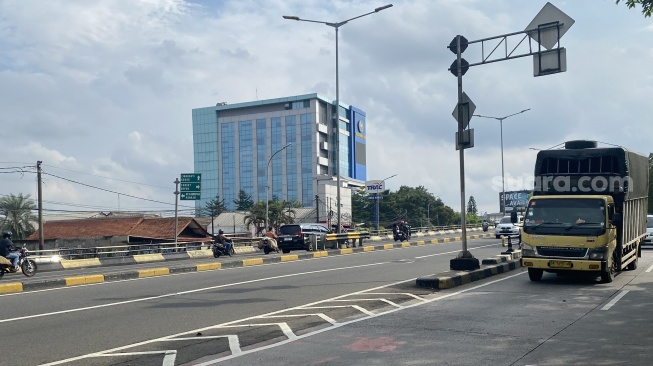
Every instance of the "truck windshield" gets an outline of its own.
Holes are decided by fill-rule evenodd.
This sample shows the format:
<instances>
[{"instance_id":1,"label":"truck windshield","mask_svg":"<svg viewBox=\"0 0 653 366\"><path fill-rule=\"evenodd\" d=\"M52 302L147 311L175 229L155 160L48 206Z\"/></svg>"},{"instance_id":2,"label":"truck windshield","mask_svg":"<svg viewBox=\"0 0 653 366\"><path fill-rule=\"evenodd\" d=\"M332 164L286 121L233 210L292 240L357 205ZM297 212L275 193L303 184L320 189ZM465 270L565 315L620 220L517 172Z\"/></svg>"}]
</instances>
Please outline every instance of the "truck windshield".
<instances>
[{"instance_id":1,"label":"truck windshield","mask_svg":"<svg viewBox=\"0 0 653 366\"><path fill-rule=\"evenodd\" d=\"M524 232L531 234L576 235L600 235L605 232L606 220L605 202L599 199L564 198L560 199L533 199L529 202L524 221Z\"/></svg>"}]
</instances>

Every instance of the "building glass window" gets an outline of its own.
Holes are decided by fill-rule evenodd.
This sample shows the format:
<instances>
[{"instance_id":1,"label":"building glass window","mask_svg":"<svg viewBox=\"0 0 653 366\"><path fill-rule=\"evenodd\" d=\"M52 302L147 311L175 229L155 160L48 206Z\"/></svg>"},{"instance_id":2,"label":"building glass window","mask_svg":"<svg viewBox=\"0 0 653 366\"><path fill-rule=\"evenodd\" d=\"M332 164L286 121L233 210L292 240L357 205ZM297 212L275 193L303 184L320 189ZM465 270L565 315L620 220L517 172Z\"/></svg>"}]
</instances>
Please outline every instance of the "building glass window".
<instances>
[{"instance_id":1,"label":"building glass window","mask_svg":"<svg viewBox=\"0 0 653 366\"><path fill-rule=\"evenodd\" d=\"M304 207L312 207L313 203L313 155L313 120L311 114L300 114L301 152L301 165L302 193L301 202Z\"/></svg>"},{"instance_id":2,"label":"building glass window","mask_svg":"<svg viewBox=\"0 0 653 366\"><path fill-rule=\"evenodd\" d=\"M221 130L220 144L222 159L222 197L228 210L233 210L235 205L234 205L233 201L236 197L235 178L236 171L235 164L235 136L234 125L233 121L228 123L222 123Z\"/></svg>"},{"instance_id":3,"label":"building glass window","mask_svg":"<svg viewBox=\"0 0 653 366\"><path fill-rule=\"evenodd\" d=\"M239 144L238 152L239 156L240 188L248 195L252 196L254 191L254 184L253 147L253 130L252 121L240 121L238 126Z\"/></svg>"},{"instance_id":4,"label":"building glass window","mask_svg":"<svg viewBox=\"0 0 653 366\"><path fill-rule=\"evenodd\" d=\"M267 161L268 163L267 144L268 140L266 139L267 133L267 123L266 119L256 119L256 140L257 162L257 201L266 201L267 171Z\"/></svg>"},{"instance_id":5,"label":"building glass window","mask_svg":"<svg viewBox=\"0 0 653 366\"><path fill-rule=\"evenodd\" d=\"M286 144L293 144L285 149L286 163L286 174L285 174L287 183L286 198L287 201L298 201L297 162L297 156L296 149L297 151L296 115L285 116Z\"/></svg>"},{"instance_id":6,"label":"building glass window","mask_svg":"<svg viewBox=\"0 0 653 366\"><path fill-rule=\"evenodd\" d=\"M282 158L283 152L280 152L273 157L270 164L271 185L272 199L276 198L280 200L284 200L283 193L283 185ZM282 135L282 123L280 117L273 117L271 120L271 154L273 154L279 150L283 146Z\"/></svg>"}]
</instances>

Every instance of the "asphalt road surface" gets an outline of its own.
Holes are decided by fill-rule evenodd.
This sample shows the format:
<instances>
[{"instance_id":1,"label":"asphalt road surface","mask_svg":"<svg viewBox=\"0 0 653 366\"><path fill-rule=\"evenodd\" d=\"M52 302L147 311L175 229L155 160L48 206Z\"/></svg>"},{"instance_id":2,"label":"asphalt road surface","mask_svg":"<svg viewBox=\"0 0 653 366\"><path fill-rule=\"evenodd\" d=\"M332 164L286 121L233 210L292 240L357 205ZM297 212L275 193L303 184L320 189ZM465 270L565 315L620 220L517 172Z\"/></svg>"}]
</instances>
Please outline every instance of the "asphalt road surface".
<instances>
[{"instance_id":1,"label":"asphalt road surface","mask_svg":"<svg viewBox=\"0 0 653 366\"><path fill-rule=\"evenodd\" d=\"M600 284L593 278L559 277L547 273L541 283L531 283L521 269L439 293L414 287L414 278L447 270L451 258L460 251L460 241L224 270L197 272L5 295L0 296L0 305L11 317L0 321L12 334L2 340L4 350L25 350L18 352L3 352L3 365L65 364L70 365L181 365L185 364L270 365L345 365L490 364L494 365L651 364L652 354L646 347L652 338L650 317L645 310L653 305L652 251L645 251L638 270L620 274L613 284ZM479 259L500 253L498 239L469 240L470 251Z\"/></svg>"}]
</instances>

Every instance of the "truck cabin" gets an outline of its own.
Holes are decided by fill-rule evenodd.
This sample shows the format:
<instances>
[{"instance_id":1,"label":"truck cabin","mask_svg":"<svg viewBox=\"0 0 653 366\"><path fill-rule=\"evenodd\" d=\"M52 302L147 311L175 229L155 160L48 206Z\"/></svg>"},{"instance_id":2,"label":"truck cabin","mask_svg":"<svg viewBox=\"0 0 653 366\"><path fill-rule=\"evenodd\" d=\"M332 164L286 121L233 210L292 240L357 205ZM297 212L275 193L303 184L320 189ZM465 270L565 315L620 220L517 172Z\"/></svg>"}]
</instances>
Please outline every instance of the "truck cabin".
<instances>
[{"instance_id":1,"label":"truck cabin","mask_svg":"<svg viewBox=\"0 0 653 366\"><path fill-rule=\"evenodd\" d=\"M546 196L542 197L535 197L530 200L525 215L523 229L526 234L579 236L599 236L604 234L614 211L614 205L612 201L601 196L570 197L560 196Z\"/></svg>"}]
</instances>

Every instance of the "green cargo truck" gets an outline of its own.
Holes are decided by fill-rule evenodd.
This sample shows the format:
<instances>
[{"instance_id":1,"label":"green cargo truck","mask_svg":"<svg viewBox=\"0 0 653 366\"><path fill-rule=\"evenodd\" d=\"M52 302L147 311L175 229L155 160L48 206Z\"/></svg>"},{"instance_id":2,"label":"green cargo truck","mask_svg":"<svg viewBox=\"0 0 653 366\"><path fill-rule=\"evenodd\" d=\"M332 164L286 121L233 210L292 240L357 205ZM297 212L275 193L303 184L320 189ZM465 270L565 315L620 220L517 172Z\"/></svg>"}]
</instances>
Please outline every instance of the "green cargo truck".
<instances>
[{"instance_id":1,"label":"green cargo truck","mask_svg":"<svg viewBox=\"0 0 653 366\"><path fill-rule=\"evenodd\" d=\"M603 282L612 282L616 273L625 269L634 270L637 266L638 258L641 254L641 246L647 234L646 227L648 192L648 158L621 147L598 147L595 141L568 141L564 149L542 150L537 155L534 174L534 192L528 203L524 218L522 237L522 265L527 268L530 280L540 281L544 272L562 273L570 271L592 272L600 276Z\"/></svg>"}]
</instances>

